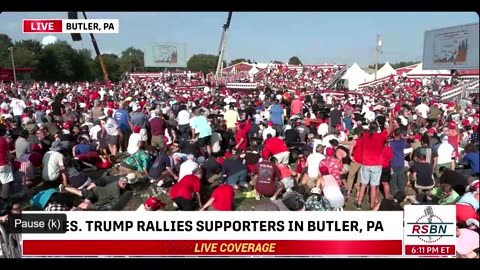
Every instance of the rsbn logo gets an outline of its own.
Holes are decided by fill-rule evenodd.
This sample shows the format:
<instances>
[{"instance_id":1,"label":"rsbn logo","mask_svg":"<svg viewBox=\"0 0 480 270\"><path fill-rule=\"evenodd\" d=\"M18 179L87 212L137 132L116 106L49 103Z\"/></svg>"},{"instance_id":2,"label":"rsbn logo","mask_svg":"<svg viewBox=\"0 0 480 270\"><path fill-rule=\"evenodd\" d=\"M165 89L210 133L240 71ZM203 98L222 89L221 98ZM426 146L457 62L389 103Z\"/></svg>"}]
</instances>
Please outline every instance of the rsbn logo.
<instances>
[{"instance_id":1,"label":"rsbn logo","mask_svg":"<svg viewBox=\"0 0 480 270\"><path fill-rule=\"evenodd\" d=\"M438 241L444 237L455 237L447 232L447 227L455 224L451 222L444 222L439 216L435 214L431 206L426 206L424 210L424 215L420 216L415 222L409 222L406 224L411 226L411 229L407 237L418 237L422 241L426 243L434 243Z\"/></svg>"}]
</instances>

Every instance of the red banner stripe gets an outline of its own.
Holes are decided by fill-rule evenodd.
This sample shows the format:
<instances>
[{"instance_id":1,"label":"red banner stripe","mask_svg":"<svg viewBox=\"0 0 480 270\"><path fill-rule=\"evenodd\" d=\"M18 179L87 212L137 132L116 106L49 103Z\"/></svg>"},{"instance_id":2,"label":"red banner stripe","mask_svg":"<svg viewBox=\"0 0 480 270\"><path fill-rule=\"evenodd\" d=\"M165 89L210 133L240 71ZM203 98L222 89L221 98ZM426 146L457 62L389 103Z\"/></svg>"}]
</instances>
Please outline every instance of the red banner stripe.
<instances>
[{"instance_id":1,"label":"red banner stripe","mask_svg":"<svg viewBox=\"0 0 480 270\"><path fill-rule=\"evenodd\" d=\"M295 255L299 256L320 255L402 255L402 240L315 240L311 241L305 240L193 240L23 240L23 255L28 256L89 256L136 256L173 256L182 255L205 256L242 255Z\"/></svg>"}]
</instances>

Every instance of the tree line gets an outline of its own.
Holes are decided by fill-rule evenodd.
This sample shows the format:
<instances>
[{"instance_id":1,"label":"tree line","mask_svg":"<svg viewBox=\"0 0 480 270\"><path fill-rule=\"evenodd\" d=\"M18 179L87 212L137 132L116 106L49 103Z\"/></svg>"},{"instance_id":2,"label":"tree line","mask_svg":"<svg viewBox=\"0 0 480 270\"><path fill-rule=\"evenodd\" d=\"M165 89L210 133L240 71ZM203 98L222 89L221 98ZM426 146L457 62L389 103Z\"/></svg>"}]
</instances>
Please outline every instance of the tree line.
<instances>
[{"instance_id":1,"label":"tree line","mask_svg":"<svg viewBox=\"0 0 480 270\"><path fill-rule=\"evenodd\" d=\"M59 41L55 43L44 46L38 41L32 39L13 41L8 35L0 33L0 68L8 68L12 67L11 56L8 48L13 46L14 50L14 60L16 68L32 68L35 70L28 79L52 82L59 81L69 82L80 81L88 81L103 80L103 73L97 56L93 54L91 50L83 48L78 50L74 48L66 41ZM184 70L179 68L170 69L150 67L144 67L144 54L142 50L134 47L129 47L120 53L120 55L112 54L101 54L102 58L109 75L110 81L119 81L126 72L150 72L170 70ZM216 70L218 59L218 55L206 54L195 54L190 57L186 65L186 70L207 74ZM255 64L254 60L243 58L238 58L231 60L228 64L232 65L243 62ZM303 64L297 56L293 56L288 60L288 64L295 65ZM18 80L23 80L28 78L23 73L17 72L17 76ZM407 66L415 62L401 62L402 66ZM227 63L225 60L222 66L227 67ZM280 61L272 61L275 63L284 64ZM391 66L395 68L396 63Z\"/></svg>"}]
</instances>

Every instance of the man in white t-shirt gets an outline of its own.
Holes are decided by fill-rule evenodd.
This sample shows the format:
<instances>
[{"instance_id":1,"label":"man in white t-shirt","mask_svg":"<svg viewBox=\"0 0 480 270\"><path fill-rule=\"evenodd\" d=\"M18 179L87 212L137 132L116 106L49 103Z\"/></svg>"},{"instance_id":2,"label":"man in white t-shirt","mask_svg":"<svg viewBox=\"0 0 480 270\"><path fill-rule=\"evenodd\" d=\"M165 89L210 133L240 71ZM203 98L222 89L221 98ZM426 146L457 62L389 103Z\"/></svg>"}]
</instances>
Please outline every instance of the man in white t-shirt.
<instances>
[{"instance_id":1,"label":"man in white t-shirt","mask_svg":"<svg viewBox=\"0 0 480 270\"><path fill-rule=\"evenodd\" d=\"M415 107L415 111L423 118L426 119L428 118L429 108L430 110L429 106L423 103L422 103Z\"/></svg>"},{"instance_id":2,"label":"man in white t-shirt","mask_svg":"<svg viewBox=\"0 0 480 270\"><path fill-rule=\"evenodd\" d=\"M26 105L24 101L20 99L16 98L13 98L10 104L10 108L12 109L12 112L17 122L17 126L21 124L21 117L23 114L24 110L26 107Z\"/></svg>"},{"instance_id":3,"label":"man in white t-shirt","mask_svg":"<svg viewBox=\"0 0 480 270\"><path fill-rule=\"evenodd\" d=\"M184 176L192 174L192 173L199 165L194 160L194 156L190 154L190 155L187 156L187 160L185 161L180 165L178 177L178 181L181 181Z\"/></svg>"},{"instance_id":4,"label":"man in white t-shirt","mask_svg":"<svg viewBox=\"0 0 480 270\"><path fill-rule=\"evenodd\" d=\"M64 155L60 152L62 149L62 144L56 140L52 145L49 151L45 153L42 162L43 163L42 178L45 181L54 181L61 180L66 187L68 183L67 181L67 177L65 169L64 160Z\"/></svg>"},{"instance_id":5,"label":"man in white t-shirt","mask_svg":"<svg viewBox=\"0 0 480 270\"><path fill-rule=\"evenodd\" d=\"M310 189L316 186L316 183L319 175L319 171L320 163L326 157L322 154L324 147L322 144L316 146L315 152L311 154L307 157L307 163L306 165L308 169L302 180L302 184L307 185Z\"/></svg>"},{"instance_id":6,"label":"man in white t-shirt","mask_svg":"<svg viewBox=\"0 0 480 270\"><path fill-rule=\"evenodd\" d=\"M448 142L448 137L447 135L443 135L441 139L441 144L438 145L437 151L438 155L436 172L438 173L440 167L445 167L449 169L454 169L454 166L452 166L452 163L455 157L455 150L453 146Z\"/></svg>"},{"instance_id":7,"label":"man in white t-shirt","mask_svg":"<svg viewBox=\"0 0 480 270\"><path fill-rule=\"evenodd\" d=\"M141 128L137 126L136 125L133 129L133 133L130 135L128 143L127 150L128 154L132 155L136 153L140 148L142 139L142 135L140 134Z\"/></svg>"},{"instance_id":8,"label":"man in white t-shirt","mask_svg":"<svg viewBox=\"0 0 480 270\"><path fill-rule=\"evenodd\" d=\"M213 132L212 134L210 143L212 147L212 153L217 153L221 151L221 146L220 144L222 140L221 134L217 132Z\"/></svg>"},{"instance_id":9,"label":"man in white t-shirt","mask_svg":"<svg viewBox=\"0 0 480 270\"><path fill-rule=\"evenodd\" d=\"M267 138L267 135L270 134L271 134L272 138L276 137L276 131L273 127L273 122L268 122L268 127L263 130L262 135L264 142Z\"/></svg>"}]
</instances>

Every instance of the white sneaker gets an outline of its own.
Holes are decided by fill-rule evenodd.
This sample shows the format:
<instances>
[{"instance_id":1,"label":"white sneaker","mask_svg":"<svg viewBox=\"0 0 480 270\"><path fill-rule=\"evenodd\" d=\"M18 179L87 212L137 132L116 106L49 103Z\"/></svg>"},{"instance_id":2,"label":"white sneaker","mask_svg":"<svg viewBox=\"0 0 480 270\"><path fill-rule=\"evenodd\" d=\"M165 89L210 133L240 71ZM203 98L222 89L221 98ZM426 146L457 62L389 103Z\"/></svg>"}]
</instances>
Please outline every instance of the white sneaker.
<instances>
[{"instance_id":1,"label":"white sneaker","mask_svg":"<svg viewBox=\"0 0 480 270\"><path fill-rule=\"evenodd\" d=\"M276 199L276 197L271 197L270 199L271 201L275 201Z\"/></svg>"},{"instance_id":2,"label":"white sneaker","mask_svg":"<svg viewBox=\"0 0 480 270\"><path fill-rule=\"evenodd\" d=\"M150 183L152 183L152 184L156 182L156 180L152 179L151 178Z\"/></svg>"},{"instance_id":3,"label":"white sneaker","mask_svg":"<svg viewBox=\"0 0 480 270\"><path fill-rule=\"evenodd\" d=\"M260 200L261 198L260 194L259 196L258 194L255 198L256 200Z\"/></svg>"},{"instance_id":4,"label":"white sneaker","mask_svg":"<svg viewBox=\"0 0 480 270\"><path fill-rule=\"evenodd\" d=\"M173 201L173 206L174 208L178 208L178 205L174 202Z\"/></svg>"},{"instance_id":5,"label":"white sneaker","mask_svg":"<svg viewBox=\"0 0 480 270\"><path fill-rule=\"evenodd\" d=\"M161 180L157 183L158 188L159 187L163 186L164 182L165 181Z\"/></svg>"}]
</instances>

